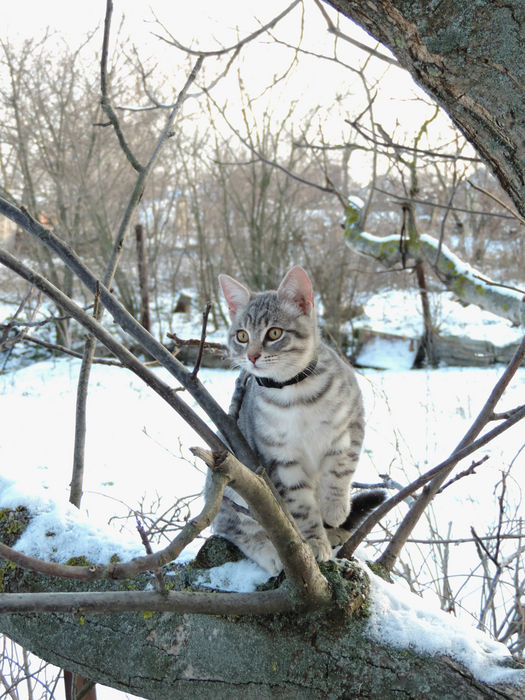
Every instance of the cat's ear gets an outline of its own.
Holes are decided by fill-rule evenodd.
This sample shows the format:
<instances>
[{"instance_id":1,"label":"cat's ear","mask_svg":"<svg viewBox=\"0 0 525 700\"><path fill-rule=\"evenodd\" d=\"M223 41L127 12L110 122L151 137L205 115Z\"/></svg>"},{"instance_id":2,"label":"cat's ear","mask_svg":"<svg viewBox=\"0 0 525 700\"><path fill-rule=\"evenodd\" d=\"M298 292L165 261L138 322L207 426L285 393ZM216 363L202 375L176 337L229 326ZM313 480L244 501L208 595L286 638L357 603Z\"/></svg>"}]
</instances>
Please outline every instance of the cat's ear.
<instances>
[{"instance_id":1,"label":"cat's ear","mask_svg":"<svg viewBox=\"0 0 525 700\"><path fill-rule=\"evenodd\" d=\"M223 293L227 303L231 319L233 320L239 308L246 306L251 296L249 289L228 275L224 274L220 274L218 278Z\"/></svg>"},{"instance_id":2,"label":"cat's ear","mask_svg":"<svg viewBox=\"0 0 525 700\"><path fill-rule=\"evenodd\" d=\"M277 293L280 298L291 300L297 304L305 314L310 314L314 304L313 288L310 280L303 268L296 266L289 271L278 288Z\"/></svg>"}]
</instances>

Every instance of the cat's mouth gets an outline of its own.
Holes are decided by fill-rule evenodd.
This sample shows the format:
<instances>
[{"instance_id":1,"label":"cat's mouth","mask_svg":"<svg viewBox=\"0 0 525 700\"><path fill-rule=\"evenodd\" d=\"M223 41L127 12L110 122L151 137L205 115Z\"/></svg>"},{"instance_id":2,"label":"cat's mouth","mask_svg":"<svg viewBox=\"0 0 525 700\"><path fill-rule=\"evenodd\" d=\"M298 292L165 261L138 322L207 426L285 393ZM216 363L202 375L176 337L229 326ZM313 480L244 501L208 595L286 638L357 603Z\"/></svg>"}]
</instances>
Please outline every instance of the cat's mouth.
<instances>
[{"instance_id":1,"label":"cat's mouth","mask_svg":"<svg viewBox=\"0 0 525 700\"><path fill-rule=\"evenodd\" d=\"M258 358L257 360L253 361L246 359L244 363L246 370L253 374L257 376L263 376L265 372L268 372L270 363L267 363L264 358Z\"/></svg>"},{"instance_id":2,"label":"cat's mouth","mask_svg":"<svg viewBox=\"0 0 525 700\"><path fill-rule=\"evenodd\" d=\"M285 381L302 371L305 367L301 364L298 368L297 363L286 362L282 362L282 359L274 356L261 356L254 361L245 358L243 363L245 370L256 377L272 379L280 382Z\"/></svg>"}]
</instances>

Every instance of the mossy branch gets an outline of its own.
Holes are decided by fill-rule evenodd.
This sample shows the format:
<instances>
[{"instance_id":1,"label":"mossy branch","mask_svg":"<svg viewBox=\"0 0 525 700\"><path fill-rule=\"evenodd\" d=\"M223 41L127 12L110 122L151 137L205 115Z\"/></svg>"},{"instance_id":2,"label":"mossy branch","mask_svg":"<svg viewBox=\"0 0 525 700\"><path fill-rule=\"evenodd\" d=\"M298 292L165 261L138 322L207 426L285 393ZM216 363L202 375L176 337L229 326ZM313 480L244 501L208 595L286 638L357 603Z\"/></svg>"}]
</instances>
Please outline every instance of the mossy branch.
<instances>
[{"instance_id":1,"label":"mossy branch","mask_svg":"<svg viewBox=\"0 0 525 700\"><path fill-rule=\"evenodd\" d=\"M506 288L489 279L464 262L437 239L427 234L420 235L417 239L411 238L403 241L403 252L400 247L399 235L376 236L362 230L361 219L362 208L353 198L347 205L345 225L345 242L355 252L375 259L383 266L390 268L404 264L413 264L420 259L426 261L434 271L447 290L454 292L460 299L507 319L517 326L525 326L525 295L517 290Z\"/></svg>"}]
</instances>

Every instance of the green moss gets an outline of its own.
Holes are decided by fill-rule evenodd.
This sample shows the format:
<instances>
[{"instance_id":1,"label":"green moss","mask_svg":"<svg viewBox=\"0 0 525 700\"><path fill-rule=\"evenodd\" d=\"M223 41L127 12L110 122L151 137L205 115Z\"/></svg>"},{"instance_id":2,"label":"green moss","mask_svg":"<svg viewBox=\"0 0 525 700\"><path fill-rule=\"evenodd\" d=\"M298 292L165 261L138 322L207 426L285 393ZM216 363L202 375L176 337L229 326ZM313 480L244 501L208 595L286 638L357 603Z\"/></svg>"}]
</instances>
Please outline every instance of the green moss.
<instances>
[{"instance_id":1,"label":"green moss","mask_svg":"<svg viewBox=\"0 0 525 700\"><path fill-rule=\"evenodd\" d=\"M191 563L192 568L207 569L219 566L225 563L238 561L245 558L241 551L235 545L224 538L215 535L207 539L197 554L194 561Z\"/></svg>"},{"instance_id":2,"label":"green moss","mask_svg":"<svg viewBox=\"0 0 525 700\"><path fill-rule=\"evenodd\" d=\"M348 204L346 211L346 222L347 228L353 228L358 221L360 212L354 205Z\"/></svg>"},{"instance_id":3,"label":"green moss","mask_svg":"<svg viewBox=\"0 0 525 700\"><path fill-rule=\"evenodd\" d=\"M30 520L29 512L24 506L20 506L15 509L4 508L0 510L0 541L12 547L26 528Z\"/></svg>"},{"instance_id":4,"label":"green moss","mask_svg":"<svg viewBox=\"0 0 525 700\"><path fill-rule=\"evenodd\" d=\"M389 571L380 564L375 562L367 561L367 564L372 571L378 576L390 583L392 583L392 579Z\"/></svg>"},{"instance_id":5,"label":"green moss","mask_svg":"<svg viewBox=\"0 0 525 700\"><path fill-rule=\"evenodd\" d=\"M343 568L340 563L330 561L320 563L319 566L322 573L327 580L331 588L333 605L332 610L340 619L343 611L342 619L348 616L360 616L369 599L369 582L364 570L353 561L346 562Z\"/></svg>"},{"instance_id":6,"label":"green moss","mask_svg":"<svg viewBox=\"0 0 525 700\"><path fill-rule=\"evenodd\" d=\"M87 560L85 556L81 556L77 557L73 557L69 559L66 561L66 565L73 566L83 566L85 567L90 565L90 562Z\"/></svg>"},{"instance_id":7,"label":"green moss","mask_svg":"<svg viewBox=\"0 0 525 700\"><path fill-rule=\"evenodd\" d=\"M12 562L6 561L4 560L3 566L0 567L0 592L5 592L8 578L10 573L11 575L17 568L16 564Z\"/></svg>"}]
</instances>

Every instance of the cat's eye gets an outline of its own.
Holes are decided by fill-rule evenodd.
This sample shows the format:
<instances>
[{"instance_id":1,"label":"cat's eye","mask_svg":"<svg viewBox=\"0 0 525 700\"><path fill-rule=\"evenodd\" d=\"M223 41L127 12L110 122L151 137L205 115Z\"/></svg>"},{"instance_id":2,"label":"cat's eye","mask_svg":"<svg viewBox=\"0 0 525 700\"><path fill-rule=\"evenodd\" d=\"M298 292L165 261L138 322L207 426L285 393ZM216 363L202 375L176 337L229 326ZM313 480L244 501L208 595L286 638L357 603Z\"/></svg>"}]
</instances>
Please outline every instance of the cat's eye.
<instances>
[{"instance_id":1,"label":"cat's eye","mask_svg":"<svg viewBox=\"0 0 525 700\"><path fill-rule=\"evenodd\" d=\"M282 335L283 331L281 328L275 327L273 327L268 330L267 334L267 338L270 340L275 340L279 339Z\"/></svg>"},{"instance_id":2,"label":"cat's eye","mask_svg":"<svg viewBox=\"0 0 525 700\"><path fill-rule=\"evenodd\" d=\"M249 339L249 336L247 331L243 330L238 330L236 333L237 340L242 343L247 343Z\"/></svg>"}]
</instances>

